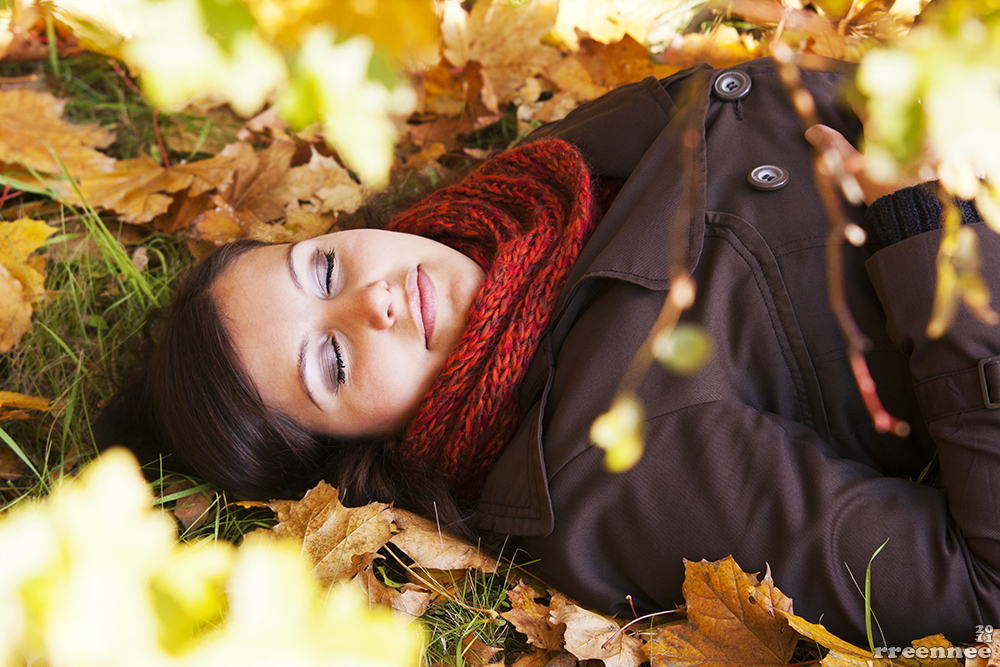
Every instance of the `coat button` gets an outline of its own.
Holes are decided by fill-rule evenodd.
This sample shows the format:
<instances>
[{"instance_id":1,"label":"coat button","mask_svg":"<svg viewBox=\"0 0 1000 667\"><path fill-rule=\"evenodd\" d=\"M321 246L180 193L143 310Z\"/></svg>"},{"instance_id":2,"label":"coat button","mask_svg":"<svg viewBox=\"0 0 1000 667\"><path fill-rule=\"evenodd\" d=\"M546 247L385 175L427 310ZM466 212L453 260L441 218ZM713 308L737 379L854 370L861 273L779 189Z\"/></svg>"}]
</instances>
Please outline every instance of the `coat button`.
<instances>
[{"instance_id":1,"label":"coat button","mask_svg":"<svg viewBox=\"0 0 1000 667\"><path fill-rule=\"evenodd\" d=\"M714 94L722 100L731 101L740 99L747 95L751 87L751 79L747 74L739 70L730 70L722 73L715 79L714 86Z\"/></svg>"},{"instance_id":2,"label":"coat button","mask_svg":"<svg viewBox=\"0 0 1000 667\"><path fill-rule=\"evenodd\" d=\"M767 191L780 189L786 185L789 179L789 173L784 169L775 165L762 165L753 169L748 175L748 181L751 186L759 190Z\"/></svg>"}]
</instances>

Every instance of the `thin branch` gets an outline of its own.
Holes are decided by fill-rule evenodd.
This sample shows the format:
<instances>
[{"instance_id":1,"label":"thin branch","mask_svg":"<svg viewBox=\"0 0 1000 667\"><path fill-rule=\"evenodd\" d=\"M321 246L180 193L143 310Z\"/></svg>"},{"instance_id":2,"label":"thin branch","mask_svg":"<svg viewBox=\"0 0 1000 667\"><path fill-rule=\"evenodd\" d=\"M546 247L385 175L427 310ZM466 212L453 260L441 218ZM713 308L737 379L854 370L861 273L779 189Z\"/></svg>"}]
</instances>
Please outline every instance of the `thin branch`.
<instances>
[{"instance_id":1,"label":"thin branch","mask_svg":"<svg viewBox=\"0 0 1000 667\"><path fill-rule=\"evenodd\" d=\"M878 432L889 432L901 437L908 435L911 429L908 423L893 416L884 407L878 396L876 385L871 375L863 353L870 348L870 342L855 321L846 300L843 270L843 240L855 243L864 239L862 230L846 217L835 187L834 182L845 188L857 188L856 182L845 170L841 156L835 150L817 155L813 163L815 182L828 216L830 224L827 236L827 275L830 307L847 342L851 369L865 405ZM796 56L787 45L777 41L773 47L781 78L789 92L794 107L805 129L819 123L815 103L810 93L802 86L798 68L795 63Z\"/></svg>"}]
</instances>

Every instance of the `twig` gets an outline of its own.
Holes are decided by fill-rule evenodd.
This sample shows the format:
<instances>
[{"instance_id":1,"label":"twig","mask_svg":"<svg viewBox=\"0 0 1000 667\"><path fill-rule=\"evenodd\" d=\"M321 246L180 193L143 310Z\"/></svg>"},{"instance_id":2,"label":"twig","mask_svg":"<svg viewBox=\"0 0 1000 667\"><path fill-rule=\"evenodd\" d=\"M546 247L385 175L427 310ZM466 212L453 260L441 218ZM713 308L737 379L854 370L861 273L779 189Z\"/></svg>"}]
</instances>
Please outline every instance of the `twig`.
<instances>
[{"instance_id":1,"label":"twig","mask_svg":"<svg viewBox=\"0 0 1000 667\"><path fill-rule=\"evenodd\" d=\"M162 140L158 125L158 109L153 108L152 123L155 136L160 149L161 154L164 167L169 169L170 165L166 149Z\"/></svg>"},{"instance_id":2,"label":"twig","mask_svg":"<svg viewBox=\"0 0 1000 667\"><path fill-rule=\"evenodd\" d=\"M827 238L827 274L830 306L847 342L851 369L865 405L878 432L889 432L901 437L908 435L911 429L908 423L893 416L885 409L879 398L863 353L870 347L870 342L857 325L847 304L844 285L842 243L845 238L852 243L863 242L864 237L859 228L846 217L834 187L834 177L842 184L850 179L843 167L842 160L836 151L828 151L829 155L818 154L813 164L816 185L830 222ZM794 107L805 129L819 123L812 95L802 86L793 51L785 43L777 42L773 45L774 57L778 64L781 78L789 92ZM824 160L832 162L832 168L824 168Z\"/></svg>"},{"instance_id":3,"label":"twig","mask_svg":"<svg viewBox=\"0 0 1000 667\"><path fill-rule=\"evenodd\" d=\"M602 644L602 648L607 648L610 643L627 629L634 624L647 619L662 615L674 614L685 610L682 608L678 608L676 609L651 613L639 617L625 624L614 633Z\"/></svg>"}]
</instances>

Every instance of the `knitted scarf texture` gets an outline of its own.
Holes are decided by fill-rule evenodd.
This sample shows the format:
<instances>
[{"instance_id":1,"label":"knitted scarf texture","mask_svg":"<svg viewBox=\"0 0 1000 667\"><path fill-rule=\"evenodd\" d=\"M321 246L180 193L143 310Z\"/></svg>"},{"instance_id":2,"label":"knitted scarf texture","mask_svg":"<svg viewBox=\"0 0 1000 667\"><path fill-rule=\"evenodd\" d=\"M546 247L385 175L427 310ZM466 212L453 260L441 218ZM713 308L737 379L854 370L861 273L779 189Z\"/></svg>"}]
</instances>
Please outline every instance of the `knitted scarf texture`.
<instances>
[{"instance_id":1,"label":"knitted scarf texture","mask_svg":"<svg viewBox=\"0 0 1000 667\"><path fill-rule=\"evenodd\" d=\"M518 389L551 316L559 294L594 224L590 175L578 151L561 140L548 139L518 147L491 159L459 183L437 191L390 221L388 229L416 234L441 242L467 255L484 269L486 276L470 308L466 328L404 434L397 450L404 464L415 462L444 472L458 498L474 499L516 427Z\"/></svg>"}]
</instances>

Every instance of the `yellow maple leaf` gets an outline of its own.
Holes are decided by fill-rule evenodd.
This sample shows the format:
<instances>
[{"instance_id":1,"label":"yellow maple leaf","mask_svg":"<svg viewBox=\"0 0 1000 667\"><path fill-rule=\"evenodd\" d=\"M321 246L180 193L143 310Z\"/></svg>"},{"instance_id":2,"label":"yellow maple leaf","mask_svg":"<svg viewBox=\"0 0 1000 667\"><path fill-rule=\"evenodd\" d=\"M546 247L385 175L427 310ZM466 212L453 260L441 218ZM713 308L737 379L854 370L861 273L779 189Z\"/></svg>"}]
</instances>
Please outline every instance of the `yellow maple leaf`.
<instances>
[{"instance_id":1,"label":"yellow maple leaf","mask_svg":"<svg viewBox=\"0 0 1000 667\"><path fill-rule=\"evenodd\" d=\"M30 328L30 319L33 308L44 294L44 259L32 255L56 229L40 221L23 218L14 222L0 223L0 352L9 352Z\"/></svg>"}]
</instances>

